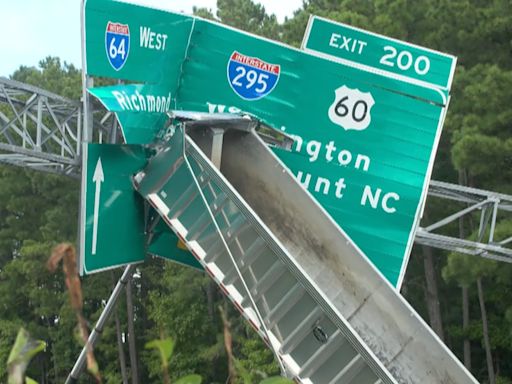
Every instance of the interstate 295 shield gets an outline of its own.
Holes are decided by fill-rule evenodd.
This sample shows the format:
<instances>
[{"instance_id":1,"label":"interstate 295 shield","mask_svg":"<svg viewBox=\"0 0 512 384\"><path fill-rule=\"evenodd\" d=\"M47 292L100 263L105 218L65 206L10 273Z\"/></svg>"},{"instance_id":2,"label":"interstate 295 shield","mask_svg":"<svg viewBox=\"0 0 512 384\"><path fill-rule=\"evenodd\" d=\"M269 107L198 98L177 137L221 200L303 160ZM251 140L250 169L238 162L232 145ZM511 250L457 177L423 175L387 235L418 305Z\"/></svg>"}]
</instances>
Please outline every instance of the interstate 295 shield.
<instances>
[{"instance_id":1,"label":"interstate 295 shield","mask_svg":"<svg viewBox=\"0 0 512 384\"><path fill-rule=\"evenodd\" d=\"M269 94L274 89L278 82L280 74L280 65L269 63L255 57L246 56L234 50L229 60L227 70L227 74L229 83L234 92L243 99L248 100L257 100L262 98Z\"/></svg>"},{"instance_id":2,"label":"interstate 295 shield","mask_svg":"<svg viewBox=\"0 0 512 384\"><path fill-rule=\"evenodd\" d=\"M130 37L129 26L126 24L122 24L109 21L107 24L105 35L105 46L108 59L113 68L118 72L124 65L128 57L130 45Z\"/></svg>"}]
</instances>

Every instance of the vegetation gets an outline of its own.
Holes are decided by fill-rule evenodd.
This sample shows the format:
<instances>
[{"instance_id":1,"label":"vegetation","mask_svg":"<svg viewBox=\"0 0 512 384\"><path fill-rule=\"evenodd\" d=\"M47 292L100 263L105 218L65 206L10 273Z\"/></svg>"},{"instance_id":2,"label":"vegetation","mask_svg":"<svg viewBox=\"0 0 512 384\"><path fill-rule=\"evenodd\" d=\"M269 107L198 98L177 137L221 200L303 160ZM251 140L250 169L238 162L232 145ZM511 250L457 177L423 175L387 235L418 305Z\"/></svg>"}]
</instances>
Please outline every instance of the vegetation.
<instances>
[{"instance_id":1,"label":"vegetation","mask_svg":"<svg viewBox=\"0 0 512 384\"><path fill-rule=\"evenodd\" d=\"M197 13L252 32L299 46L310 13L312 13L453 54L459 58L450 107L433 174L436 179L512 194L512 6L509 0L358 0L305 0L302 8L282 24L250 0L218 0L218 11L215 16L205 9L196 9ZM79 182L61 177L0 166L0 382L7 382L9 354L22 325L35 338L46 341L46 348L32 358L26 375L41 383L63 383L82 347L75 331L77 312L69 301L64 277L47 271L45 264L54 246L62 242L76 243ZM191 374L200 375L203 383L225 383L228 376L233 383L259 382L280 373L270 351L203 274L162 260L152 260L139 267L133 286L139 381L143 383L162 383L162 366L169 358L159 359L149 347L163 335L171 335L175 346L168 375L171 383ZM417 247L413 251L403 290L404 295L482 383L512 383L512 265ZM20 67L11 77L75 99L80 97L80 70L55 58L47 58L36 68ZM97 320L119 272L106 272L82 279L83 305L81 311L90 324ZM123 383L115 322L111 320L94 352L104 383ZM445 212L446 202L428 201L426 218L433 222ZM466 220L450 228L455 235L460 231L473 237L477 220ZM512 221L500 217L497 231L500 240L512 235ZM126 304L122 299L117 312L122 332L126 337ZM230 324L232 360L225 344L225 324ZM94 376L83 374L79 383L94 383ZM129 377L133 370L128 366L125 371ZM229 375L234 368L238 376Z\"/></svg>"}]
</instances>

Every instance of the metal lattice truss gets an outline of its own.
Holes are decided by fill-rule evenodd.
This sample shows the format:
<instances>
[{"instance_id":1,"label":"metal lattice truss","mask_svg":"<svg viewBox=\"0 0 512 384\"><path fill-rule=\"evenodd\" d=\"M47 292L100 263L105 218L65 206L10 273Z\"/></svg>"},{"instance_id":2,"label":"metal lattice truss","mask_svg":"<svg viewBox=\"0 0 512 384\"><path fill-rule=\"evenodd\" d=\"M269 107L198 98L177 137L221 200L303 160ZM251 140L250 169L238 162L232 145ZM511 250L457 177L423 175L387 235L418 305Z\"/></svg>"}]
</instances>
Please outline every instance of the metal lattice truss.
<instances>
[{"instance_id":1,"label":"metal lattice truss","mask_svg":"<svg viewBox=\"0 0 512 384\"><path fill-rule=\"evenodd\" d=\"M429 188L429 197L435 197L460 202L466 207L426 227L420 227L417 232L415 242L421 244L433 247L487 258L500 261L512 262L512 249L508 248L512 243L512 236L500 240L496 239L496 227L499 216L509 215L512 210L512 196L438 181L431 181ZM466 239L447 235L439 232L447 229L449 224L470 215L472 219L479 216L478 232L476 238Z\"/></svg>"},{"instance_id":2,"label":"metal lattice truss","mask_svg":"<svg viewBox=\"0 0 512 384\"><path fill-rule=\"evenodd\" d=\"M42 89L12 80L0 77L0 162L37 170L74 176L78 176L78 161L80 154L81 132L82 119L80 102L70 100Z\"/></svg>"},{"instance_id":3,"label":"metal lattice truss","mask_svg":"<svg viewBox=\"0 0 512 384\"><path fill-rule=\"evenodd\" d=\"M9 164L46 172L62 174L73 177L80 177L80 160L81 144L84 139L85 132L82 132L83 114L83 104L79 101L71 100L37 87L16 81L0 77L0 163ZM97 133L95 140L101 142L112 142L112 136L118 135L118 124L114 114L106 111L102 108L98 108L92 116Z\"/></svg>"}]
</instances>

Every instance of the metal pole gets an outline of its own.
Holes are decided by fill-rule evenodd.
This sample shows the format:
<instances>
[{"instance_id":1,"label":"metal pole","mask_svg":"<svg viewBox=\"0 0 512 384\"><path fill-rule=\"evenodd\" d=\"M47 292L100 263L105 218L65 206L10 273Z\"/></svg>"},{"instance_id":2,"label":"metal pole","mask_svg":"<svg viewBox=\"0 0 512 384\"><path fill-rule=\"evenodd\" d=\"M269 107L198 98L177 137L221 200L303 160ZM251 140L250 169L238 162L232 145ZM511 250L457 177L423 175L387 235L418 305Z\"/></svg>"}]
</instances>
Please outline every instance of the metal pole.
<instances>
[{"instance_id":1,"label":"metal pole","mask_svg":"<svg viewBox=\"0 0 512 384\"><path fill-rule=\"evenodd\" d=\"M117 311L114 312L114 317L116 326L117 342L118 346L119 360L120 364L121 374L123 384L128 384L128 379L126 363L125 355L123 347L123 343L121 333L120 323Z\"/></svg>"},{"instance_id":2,"label":"metal pole","mask_svg":"<svg viewBox=\"0 0 512 384\"><path fill-rule=\"evenodd\" d=\"M38 96L37 112L37 116L36 137L36 146L37 150L41 151L42 133L42 118L43 110L42 112L43 104L42 96Z\"/></svg>"},{"instance_id":3,"label":"metal pole","mask_svg":"<svg viewBox=\"0 0 512 384\"><path fill-rule=\"evenodd\" d=\"M87 89L88 88L93 86L93 79L87 75L87 68L85 36L85 0L81 0L81 41L82 63L82 91L83 113L84 121L82 132L82 142L92 142L93 136L93 122L92 107Z\"/></svg>"},{"instance_id":4,"label":"metal pole","mask_svg":"<svg viewBox=\"0 0 512 384\"><path fill-rule=\"evenodd\" d=\"M114 318L116 329L117 341L120 366L122 380L123 384L128 384L128 378L126 362L121 331L121 327L118 314L117 307L114 313ZM114 274L111 270L111 275L113 284L115 281Z\"/></svg>"},{"instance_id":5,"label":"metal pole","mask_svg":"<svg viewBox=\"0 0 512 384\"><path fill-rule=\"evenodd\" d=\"M89 336L87 343L84 346L76 362L65 383L68 384L75 383L78 379L85 365L87 352L88 347L93 348L102 332L105 325L113 311L123 289L130 280L132 276L135 265L128 265L125 269L122 275L111 294L106 305L101 314L94 328Z\"/></svg>"},{"instance_id":6,"label":"metal pole","mask_svg":"<svg viewBox=\"0 0 512 384\"><path fill-rule=\"evenodd\" d=\"M131 372L132 384L139 384L139 379L137 357L135 334L134 329L134 312L133 305L132 284L131 280L127 282L126 288L128 327L128 338Z\"/></svg>"}]
</instances>

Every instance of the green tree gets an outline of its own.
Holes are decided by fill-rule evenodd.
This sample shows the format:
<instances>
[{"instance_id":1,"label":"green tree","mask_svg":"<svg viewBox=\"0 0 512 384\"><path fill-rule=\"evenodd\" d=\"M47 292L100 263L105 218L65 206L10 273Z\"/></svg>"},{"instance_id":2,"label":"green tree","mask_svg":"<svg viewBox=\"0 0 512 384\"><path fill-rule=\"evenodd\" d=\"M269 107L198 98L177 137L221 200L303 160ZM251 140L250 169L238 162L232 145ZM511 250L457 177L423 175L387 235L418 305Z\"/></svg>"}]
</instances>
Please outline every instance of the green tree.
<instances>
[{"instance_id":1,"label":"green tree","mask_svg":"<svg viewBox=\"0 0 512 384\"><path fill-rule=\"evenodd\" d=\"M7 359L8 346L14 342L14 326L24 326L35 338L46 340L47 348L30 365L28 375L42 382L63 382L80 350L80 344L74 337L76 320L69 304L62 276L48 274L45 264L55 243L66 241L76 242L77 229L79 182L65 177L1 165L0 170L0 291L2 298L0 309L0 322L3 326L0 332L0 381L6 382L5 363ZM81 95L81 72L68 64L61 65L60 59L48 57L40 62L40 67L21 67L12 75L13 79L35 85L56 93L76 99ZM93 318L94 309L101 308L101 299L107 296L110 284L106 285L104 276L96 278L95 285L85 282L87 318ZM101 287L107 288L99 294Z\"/></svg>"},{"instance_id":2,"label":"green tree","mask_svg":"<svg viewBox=\"0 0 512 384\"><path fill-rule=\"evenodd\" d=\"M217 17L222 23L263 36L279 40L280 38L280 28L275 15L268 15L262 5L256 4L250 0L217 0Z\"/></svg>"},{"instance_id":3,"label":"green tree","mask_svg":"<svg viewBox=\"0 0 512 384\"><path fill-rule=\"evenodd\" d=\"M11 77L15 80L36 86L74 100L78 100L81 95L81 70L77 68L72 64L64 63L62 64L59 58L49 56L39 62L39 68L22 66L14 72Z\"/></svg>"}]
</instances>

